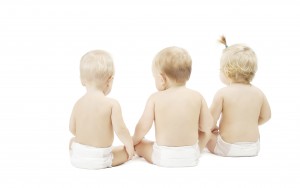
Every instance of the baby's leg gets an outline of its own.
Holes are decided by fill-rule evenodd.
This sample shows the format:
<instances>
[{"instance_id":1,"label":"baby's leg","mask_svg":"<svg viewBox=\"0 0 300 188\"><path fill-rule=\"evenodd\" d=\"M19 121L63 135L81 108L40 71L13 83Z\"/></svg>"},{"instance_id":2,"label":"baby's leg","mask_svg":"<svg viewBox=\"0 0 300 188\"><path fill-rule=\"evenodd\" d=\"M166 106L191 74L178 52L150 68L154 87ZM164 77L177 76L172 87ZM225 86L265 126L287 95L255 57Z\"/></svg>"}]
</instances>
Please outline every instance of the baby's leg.
<instances>
[{"instance_id":1,"label":"baby's leg","mask_svg":"<svg viewBox=\"0 0 300 188\"><path fill-rule=\"evenodd\" d=\"M128 161L128 155L126 151L125 146L117 146L119 147L114 147L112 151L113 155L113 159L112 164L113 167L116 166L120 165Z\"/></svg>"},{"instance_id":2,"label":"baby's leg","mask_svg":"<svg viewBox=\"0 0 300 188\"><path fill-rule=\"evenodd\" d=\"M214 153L214 151L216 144L218 133L215 133L211 134L211 136L209 142L207 143L207 147L210 152L213 153Z\"/></svg>"},{"instance_id":3,"label":"baby's leg","mask_svg":"<svg viewBox=\"0 0 300 188\"><path fill-rule=\"evenodd\" d=\"M135 150L138 156L143 157L143 158L150 163L154 163L152 162L152 158L153 146L154 142L146 140L147 139L143 139L139 144L135 145Z\"/></svg>"}]
</instances>

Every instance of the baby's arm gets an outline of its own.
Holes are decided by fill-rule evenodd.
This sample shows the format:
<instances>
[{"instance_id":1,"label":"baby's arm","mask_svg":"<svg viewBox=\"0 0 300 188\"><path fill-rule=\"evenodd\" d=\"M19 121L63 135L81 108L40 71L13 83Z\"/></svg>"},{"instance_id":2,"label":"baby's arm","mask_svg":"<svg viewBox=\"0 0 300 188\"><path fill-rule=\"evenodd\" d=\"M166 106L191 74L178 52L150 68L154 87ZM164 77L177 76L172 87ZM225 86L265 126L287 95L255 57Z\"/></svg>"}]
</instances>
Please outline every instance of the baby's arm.
<instances>
[{"instance_id":1,"label":"baby's arm","mask_svg":"<svg viewBox=\"0 0 300 188\"><path fill-rule=\"evenodd\" d=\"M271 111L270 106L267 99L265 95L262 97L264 97L263 102L261 109L260 116L259 115L258 125L261 125L266 122L271 118Z\"/></svg>"},{"instance_id":2,"label":"baby's arm","mask_svg":"<svg viewBox=\"0 0 300 188\"><path fill-rule=\"evenodd\" d=\"M133 142L129 132L123 120L122 115L121 108L118 102L114 100L112 100L112 113L111 118L114 131L122 143L125 145L126 151L128 155L128 160L132 158L134 154Z\"/></svg>"},{"instance_id":3,"label":"baby's arm","mask_svg":"<svg viewBox=\"0 0 300 188\"><path fill-rule=\"evenodd\" d=\"M136 145L141 141L151 128L152 125L154 120L154 104L153 97L151 96L148 101L146 105L145 109L135 129L135 132L133 137L133 141L134 145Z\"/></svg>"},{"instance_id":4,"label":"baby's arm","mask_svg":"<svg viewBox=\"0 0 300 188\"><path fill-rule=\"evenodd\" d=\"M209 140L211 135L211 133L213 129L213 119L210 113L207 105L204 99L202 98L200 115L199 118L199 136L200 148L201 150L205 147Z\"/></svg>"},{"instance_id":5,"label":"baby's arm","mask_svg":"<svg viewBox=\"0 0 300 188\"><path fill-rule=\"evenodd\" d=\"M71 115L69 125L69 129L71 133L75 136L76 136L76 129L75 114L75 107L74 105ZM74 141L75 141L75 137L74 137L70 139L69 144L69 150L71 150L71 146Z\"/></svg>"},{"instance_id":6,"label":"baby's arm","mask_svg":"<svg viewBox=\"0 0 300 188\"><path fill-rule=\"evenodd\" d=\"M212 116L213 120L213 124L214 126L212 130L214 132L218 130L217 123L219 119L222 112L223 104L223 99L219 91L215 96L213 100L212 104L210 108L210 112Z\"/></svg>"},{"instance_id":7,"label":"baby's arm","mask_svg":"<svg viewBox=\"0 0 300 188\"><path fill-rule=\"evenodd\" d=\"M75 114L75 105L72 111L71 118L70 116L69 128L70 132L75 136L76 136L76 129Z\"/></svg>"}]
</instances>

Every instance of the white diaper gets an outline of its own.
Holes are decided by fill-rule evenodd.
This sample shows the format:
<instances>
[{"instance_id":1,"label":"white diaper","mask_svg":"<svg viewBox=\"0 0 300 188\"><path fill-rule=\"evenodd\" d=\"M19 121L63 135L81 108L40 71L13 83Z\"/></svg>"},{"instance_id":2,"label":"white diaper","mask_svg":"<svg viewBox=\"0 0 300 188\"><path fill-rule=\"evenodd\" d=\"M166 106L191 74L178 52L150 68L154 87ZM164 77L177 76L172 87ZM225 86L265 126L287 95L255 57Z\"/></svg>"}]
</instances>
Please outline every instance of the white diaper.
<instances>
[{"instance_id":1,"label":"white diaper","mask_svg":"<svg viewBox=\"0 0 300 188\"><path fill-rule=\"evenodd\" d=\"M197 166L200 155L198 144L196 144L192 146L172 147L162 146L158 146L155 142L153 146L152 160L153 164L164 167L184 167Z\"/></svg>"},{"instance_id":2,"label":"white diaper","mask_svg":"<svg viewBox=\"0 0 300 188\"><path fill-rule=\"evenodd\" d=\"M218 135L216 145L214 151L214 153L221 156L236 157L244 157L257 156L259 152L260 148L260 143L259 139L257 142L237 142L233 144L228 143L223 140L220 135Z\"/></svg>"},{"instance_id":3,"label":"white diaper","mask_svg":"<svg viewBox=\"0 0 300 188\"><path fill-rule=\"evenodd\" d=\"M70 155L72 165L78 168L91 169L101 169L109 167L111 167L113 158L112 149L112 147L104 148L98 148L90 146L84 145L74 142L73 142L71 146Z\"/></svg>"}]
</instances>

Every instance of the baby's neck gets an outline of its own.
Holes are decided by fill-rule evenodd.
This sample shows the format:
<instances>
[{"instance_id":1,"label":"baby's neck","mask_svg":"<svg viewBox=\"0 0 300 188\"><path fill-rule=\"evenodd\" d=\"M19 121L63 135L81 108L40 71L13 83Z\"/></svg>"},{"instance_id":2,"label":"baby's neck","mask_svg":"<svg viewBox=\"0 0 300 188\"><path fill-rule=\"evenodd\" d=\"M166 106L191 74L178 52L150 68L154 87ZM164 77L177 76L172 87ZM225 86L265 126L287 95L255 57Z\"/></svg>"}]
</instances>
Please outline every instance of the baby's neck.
<instances>
[{"instance_id":1,"label":"baby's neck","mask_svg":"<svg viewBox=\"0 0 300 188\"><path fill-rule=\"evenodd\" d=\"M100 89L94 86L86 86L87 93L98 93L104 95L104 94L103 90Z\"/></svg>"},{"instance_id":2,"label":"baby's neck","mask_svg":"<svg viewBox=\"0 0 300 188\"><path fill-rule=\"evenodd\" d=\"M251 83L247 80L242 78L239 78L235 79L229 79L229 85L238 84L251 85Z\"/></svg>"},{"instance_id":3,"label":"baby's neck","mask_svg":"<svg viewBox=\"0 0 300 188\"><path fill-rule=\"evenodd\" d=\"M178 83L174 82L172 83L168 83L167 87L165 88L168 89L174 89L178 88L185 87L185 83Z\"/></svg>"},{"instance_id":4,"label":"baby's neck","mask_svg":"<svg viewBox=\"0 0 300 188\"><path fill-rule=\"evenodd\" d=\"M251 86L251 83L247 82L232 82L228 85L230 86L235 85L247 85Z\"/></svg>"}]
</instances>

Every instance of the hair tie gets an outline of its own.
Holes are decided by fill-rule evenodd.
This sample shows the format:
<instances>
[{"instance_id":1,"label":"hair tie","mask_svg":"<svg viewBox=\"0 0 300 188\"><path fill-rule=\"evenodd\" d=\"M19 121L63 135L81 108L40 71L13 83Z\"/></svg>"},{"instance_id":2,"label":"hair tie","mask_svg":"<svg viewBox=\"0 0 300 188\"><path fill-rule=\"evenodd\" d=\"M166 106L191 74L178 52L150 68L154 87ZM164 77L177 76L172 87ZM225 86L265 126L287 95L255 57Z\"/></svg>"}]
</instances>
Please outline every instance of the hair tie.
<instances>
[{"instance_id":1,"label":"hair tie","mask_svg":"<svg viewBox=\"0 0 300 188\"><path fill-rule=\"evenodd\" d=\"M228 47L225 36L223 34L219 40L220 43L224 44L227 49Z\"/></svg>"}]
</instances>

